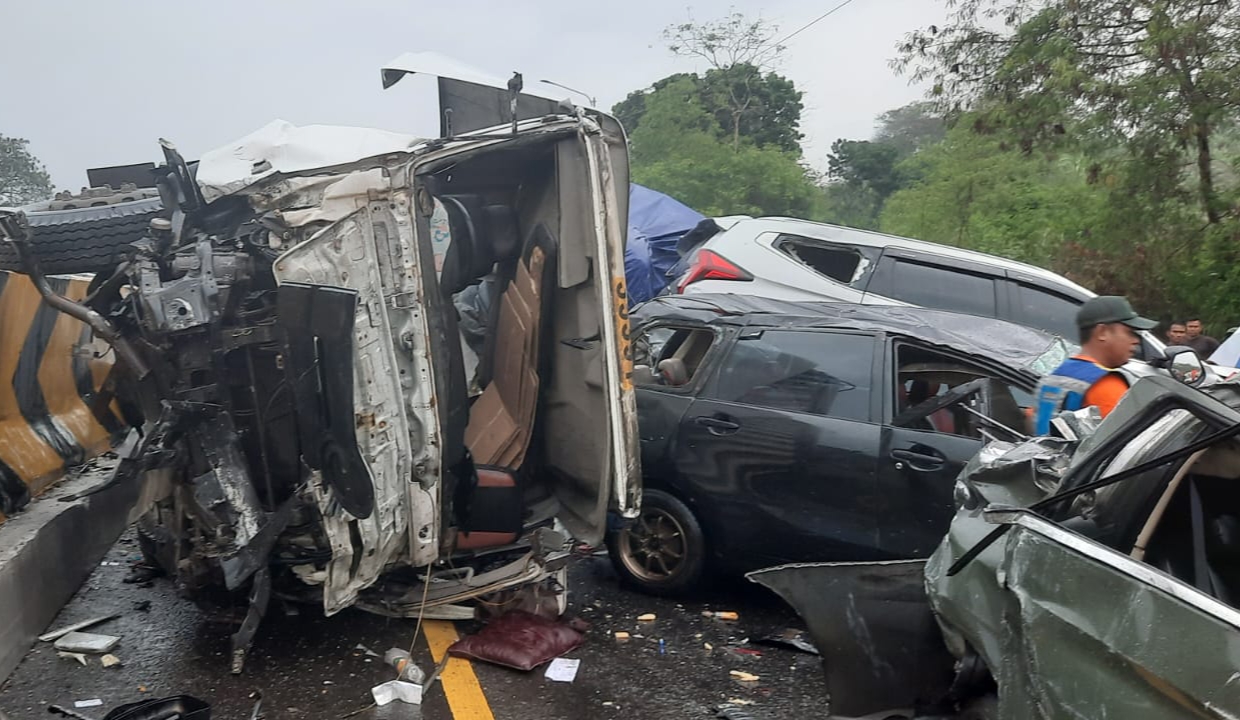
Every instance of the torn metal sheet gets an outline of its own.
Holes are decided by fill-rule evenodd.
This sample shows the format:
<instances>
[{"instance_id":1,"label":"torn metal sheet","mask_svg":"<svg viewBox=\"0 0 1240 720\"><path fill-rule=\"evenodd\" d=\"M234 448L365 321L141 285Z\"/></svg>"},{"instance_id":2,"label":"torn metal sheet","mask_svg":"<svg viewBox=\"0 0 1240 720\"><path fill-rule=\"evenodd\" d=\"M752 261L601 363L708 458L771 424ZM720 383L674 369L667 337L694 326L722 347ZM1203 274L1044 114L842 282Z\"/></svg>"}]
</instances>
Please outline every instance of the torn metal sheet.
<instances>
[{"instance_id":1,"label":"torn metal sheet","mask_svg":"<svg viewBox=\"0 0 1240 720\"><path fill-rule=\"evenodd\" d=\"M945 695L952 682L954 660L945 647L938 626L927 602L924 581L924 560L865 563L792 564L748 573L747 578L772 590L786 600L807 623L826 670L833 715L858 716L894 708L910 707L935 702Z\"/></svg>"},{"instance_id":2,"label":"torn metal sheet","mask_svg":"<svg viewBox=\"0 0 1240 720\"><path fill-rule=\"evenodd\" d=\"M1119 717L1150 720L1175 717L1240 718L1240 612L1143 564L1026 513L1004 518L1017 524L1007 539L1002 567L1008 620L1003 645L1004 661L994 669L999 690L1001 718Z\"/></svg>"},{"instance_id":3,"label":"torn metal sheet","mask_svg":"<svg viewBox=\"0 0 1240 720\"><path fill-rule=\"evenodd\" d=\"M39 636L40 642L49 642L57 639L72 632L80 631L93 626L117 618L118 614L111 614L97 617L82 621Z\"/></svg>"},{"instance_id":4,"label":"torn metal sheet","mask_svg":"<svg viewBox=\"0 0 1240 720\"><path fill-rule=\"evenodd\" d=\"M368 128L322 125L296 126L284 120L273 120L262 128L236 141L204 153L199 162L196 178L205 198L208 202L240 191L276 174L285 174L355 162L359 159L406 151L420 143L421 139L414 136Z\"/></svg>"}]
</instances>

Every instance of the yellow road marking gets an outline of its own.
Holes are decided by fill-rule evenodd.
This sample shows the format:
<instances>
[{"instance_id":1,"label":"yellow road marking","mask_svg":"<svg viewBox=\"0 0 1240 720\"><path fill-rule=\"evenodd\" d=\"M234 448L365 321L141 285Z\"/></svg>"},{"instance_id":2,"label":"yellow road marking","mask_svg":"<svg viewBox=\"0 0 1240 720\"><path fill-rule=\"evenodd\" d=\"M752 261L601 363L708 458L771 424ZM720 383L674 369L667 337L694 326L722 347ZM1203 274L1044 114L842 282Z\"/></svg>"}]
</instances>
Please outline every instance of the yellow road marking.
<instances>
[{"instance_id":1,"label":"yellow road marking","mask_svg":"<svg viewBox=\"0 0 1240 720\"><path fill-rule=\"evenodd\" d=\"M448 701L454 720L495 720L469 659L454 657L448 661L439 679ZM437 663L442 659L448 648L459 639L453 622L438 620L428 620L423 622L423 627L433 659Z\"/></svg>"}]
</instances>

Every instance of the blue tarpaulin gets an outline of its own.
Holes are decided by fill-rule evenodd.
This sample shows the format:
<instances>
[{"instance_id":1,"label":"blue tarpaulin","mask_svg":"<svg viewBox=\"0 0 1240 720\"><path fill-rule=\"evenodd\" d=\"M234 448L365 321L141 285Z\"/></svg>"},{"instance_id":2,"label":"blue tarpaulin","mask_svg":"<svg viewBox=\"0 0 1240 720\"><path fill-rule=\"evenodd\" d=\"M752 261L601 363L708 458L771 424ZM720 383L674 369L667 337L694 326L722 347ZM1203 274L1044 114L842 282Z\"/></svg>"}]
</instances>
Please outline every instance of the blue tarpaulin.
<instances>
[{"instance_id":1,"label":"blue tarpaulin","mask_svg":"<svg viewBox=\"0 0 1240 720\"><path fill-rule=\"evenodd\" d=\"M655 297L670 282L665 273L678 261L677 242L681 236L693 229L704 216L669 196L636 184L630 184L630 194L628 235L625 253L625 270L629 302L633 306Z\"/></svg>"}]
</instances>

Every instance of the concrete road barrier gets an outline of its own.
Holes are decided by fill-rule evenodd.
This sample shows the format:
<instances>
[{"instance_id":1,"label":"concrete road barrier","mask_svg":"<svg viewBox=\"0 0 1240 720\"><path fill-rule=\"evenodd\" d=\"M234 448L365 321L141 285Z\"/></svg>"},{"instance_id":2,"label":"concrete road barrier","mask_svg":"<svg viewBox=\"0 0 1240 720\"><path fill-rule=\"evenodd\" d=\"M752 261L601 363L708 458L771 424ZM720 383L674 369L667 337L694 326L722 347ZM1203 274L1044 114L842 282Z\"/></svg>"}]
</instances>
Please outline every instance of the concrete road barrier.
<instances>
[{"instance_id":1,"label":"concrete road barrier","mask_svg":"<svg viewBox=\"0 0 1240 720\"><path fill-rule=\"evenodd\" d=\"M65 470L109 449L124 427L114 407L96 416L89 407L112 366L110 348L94 339L88 326L45 305L31 281L24 275L0 272L0 523L65 477ZM53 289L77 301L86 296L90 277L50 278Z\"/></svg>"},{"instance_id":2,"label":"concrete road barrier","mask_svg":"<svg viewBox=\"0 0 1240 720\"><path fill-rule=\"evenodd\" d=\"M90 574L128 525L129 511L138 497L138 482L134 479L70 501L64 499L87 492L110 481L118 462L106 461L106 466L70 477L0 527L0 617L6 619L0 625L0 683L4 680ZM137 441L135 432L124 445Z\"/></svg>"}]
</instances>

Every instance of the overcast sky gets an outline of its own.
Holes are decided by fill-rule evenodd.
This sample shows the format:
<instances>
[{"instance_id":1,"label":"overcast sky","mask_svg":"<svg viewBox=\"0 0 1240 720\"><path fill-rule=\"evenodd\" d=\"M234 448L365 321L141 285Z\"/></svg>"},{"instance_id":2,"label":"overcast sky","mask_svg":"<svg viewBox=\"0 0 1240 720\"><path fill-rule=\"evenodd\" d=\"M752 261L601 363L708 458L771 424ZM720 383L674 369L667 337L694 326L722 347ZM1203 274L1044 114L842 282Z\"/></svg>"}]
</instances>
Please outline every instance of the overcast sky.
<instances>
[{"instance_id":1,"label":"overcast sky","mask_svg":"<svg viewBox=\"0 0 1240 720\"><path fill-rule=\"evenodd\" d=\"M616 3L539 0L535 2L386 0L324 1L213 0L209 2L30 0L7 8L0 50L0 134L28 138L33 152L46 164L58 189L83 186L86 168L159 159L157 138L170 138L189 159L280 118L296 124L324 123L367 126L426 135L437 134L433 84L413 78L382 91L378 68L404 51L437 51L502 78L520 70L527 80L550 79L595 95L603 108L673 72L706 69L668 53L660 36L664 26L687 19L717 19L734 9L778 23L783 36L837 6L841 0L770 0L763 2L632 0ZM943 0L856 0L791 40L779 70L805 92L805 158L822 169L831 142L838 137L868 138L877 114L919 98L922 93L888 68L895 46L907 31L944 19Z\"/></svg>"}]
</instances>

